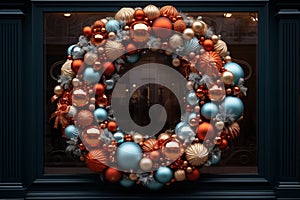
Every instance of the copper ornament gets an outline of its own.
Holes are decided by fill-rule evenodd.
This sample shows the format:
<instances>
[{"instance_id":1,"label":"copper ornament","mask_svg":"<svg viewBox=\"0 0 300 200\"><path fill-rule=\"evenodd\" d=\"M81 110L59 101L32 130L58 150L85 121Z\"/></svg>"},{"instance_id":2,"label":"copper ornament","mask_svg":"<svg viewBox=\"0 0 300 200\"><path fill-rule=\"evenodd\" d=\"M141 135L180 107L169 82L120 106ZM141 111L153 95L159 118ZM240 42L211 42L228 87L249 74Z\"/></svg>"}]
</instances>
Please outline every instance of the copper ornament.
<instances>
[{"instance_id":1,"label":"copper ornament","mask_svg":"<svg viewBox=\"0 0 300 200\"><path fill-rule=\"evenodd\" d=\"M237 137L238 137L238 136L240 132L240 127L238 123L236 122L233 123L229 125L225 126L225 132L227 136L227 138L234 139Z\"/></svg>"},{"instance_id":2,"label":"copper ornament","mask_svg":"<svg viewBox=\"0 0 300 200\"><path fill-rule=\"evenodd\" d=\"M202 54L201 54L199 58L199 65L198 65L200 70L203 74L207 74L209 76L217 76L218 72L219 72L218 69L221 69L223 65L221 57L218 54L214 52L206 52Z\"/></svg>"},{"instance_id":3,"label":"copper ornament","mask_svg":"<svg viewBox=\"0 0 300 200\"><path fill-rule=\"evenodd\" d=\"M176 8L170 5L166 5L168 6L163 6L160 10L160 15L162 16L166 16L170 18L176 18L179 14Z\"/></svg>"},{"instance_id":4,"label":"copper ornament","mask_svg":"<svg viewBox=\"0 0 300 200\"><path fill-rule=\"evenodd\" d=\"M93 123L94 118L93 113L92 115L91 111L87 110L82 110L77 114L76 121L76 125L80 125L81 127L85 127L91 125L92 121Z\"/></svg>"},{"instance_id":5,"label":"copper ornament","mask_svg":"<svg viewBox=\"0 0 300 200\"><path fill-rule=\"evenodd\" d=\"M84 130L81 136L81 139L84 144L85 144L86 148L90 150L90 149L95 148L99 148L99 146L101 142L100 137L102 133L103 135L103 130L95 126L91 126Z\"/></svg>"},{"instance_id":6,"label":"copper ornament","mask_svg":"<svg viewBox=\"0 0 300 200\"><path fill-rule=\"evenodd\" d=\"M225 90L224 86L212 85L214 86L211 86L208 90L208 96L211 101L215 102L222 101L226 96Z\"/></svg>"},{"instance_id":7,"label":"copper ornament","mask_svg":"<svg viewBox=\"0 0 300 200\"><path fill-rule=\"evenodd\" d=\"M72 102L74 106L82 107L88 104L89 100L89 98L88 94L84 89L78 88L79 89L75 89L73 92L72 98Z\"/></svg>"},{"instance_id":8,"label":"copper ornament","mask_svg":"<svg viewBox=\"0 0 300 200\"><path fill-rule=\"evenodd\" d=\"M180 169L176 171L175 170L174 177L177 182L178 181L184 181L186 179L185 170Z\"/></svg>"},{"instance_id":9,"label":"copper ornament","mask_svg":"<svg viewBox=\"0 0 300 200\"><path fill-rule=\"evenodd\" d=\"M155 139L151 138L145 141L144 142L142 148L143 151L146 152L150 152L158 149L159 148L158 143L159 142Z\"/></svg>"},{"instance_id":10,"label":"copper ornament","mask_svg":"<svg viewBox=\"0 0 300 200\"><path fill-rule=\"evenodd\" d=\"M173 27L174 25L174 30L181 33L186 29L186 23L182 20L177 20L175 21Z\"/></svg>"},{"instance_id":11,"label":"copper ornament","mask_svg":"<svg viewBox=\"0 0 300 200\"><path fill-rule=\"evenodd\" d=\"M164 144L162 148L162 151L165 156L167 160L175 160L177 159L183 154L184 150L180 141L174 138L167 140Z\"/></svg>"},{"instance_id":12,"label":"copper ornament","mask_svg":"<svg viewBox=\"0 0 300 200\"><path fill-rule=\"evenodd\" d=\"M107 158L104 152L105 151L99 150L93 150L89 152L86 157L86 164L90 170L91 170L97 173L102 173L105 168L106 168Z\"/></svg>"}]
</instances>

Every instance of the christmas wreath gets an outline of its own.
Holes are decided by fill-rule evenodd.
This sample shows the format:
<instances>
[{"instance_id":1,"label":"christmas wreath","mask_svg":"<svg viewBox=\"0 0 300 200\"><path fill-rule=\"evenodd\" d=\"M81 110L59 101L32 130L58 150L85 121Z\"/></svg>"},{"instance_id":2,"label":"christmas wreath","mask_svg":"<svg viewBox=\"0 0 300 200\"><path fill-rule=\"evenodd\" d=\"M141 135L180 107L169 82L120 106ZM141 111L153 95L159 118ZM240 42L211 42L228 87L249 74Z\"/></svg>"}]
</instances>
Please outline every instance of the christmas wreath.
<instances>
[{"instance_id":1,"label":"christmas wreath","mask_svg":"<svg viewBox=\"0 0 300 200\"><path fill-rule=\"evenodd\" d=\"M57 109L49 119L54 119L54 128L62 128L62 136L66 138L68 145L66 150L86 163L87 167L93 171L102 174L107 181L118 182L125 187L129 187L135 184L141 184L150 189L159 189L176 181L197 180L200 175L199 169L204 166L216 165L221 159L221 151L227 147L230 141L234 139L239 135L240 129L238 122L242 118L244 107L241 98L246 95L246 89L243 85L244 79L244 73L242 67L231 59L225 42L221 40L220 36L215 35L201 17L195 19L177 11L175 7L168 5L159 9L153 5L149 5L144 8L122 8L116 13L114 18L107 18L95 21L93 25L84 27L78 43L70 46L67 51L69 59L62 65L58 83L54 90L54 95L51 100L57 103ZM140 126L136 124L132 120L127 107L134 90L144 85L148 76L154 79L153 83L164 85L172 91L181 103L181 120L175 127L163 128L161 117L165 120L166 114L161 106L152 106L149 112L151 120L150 125ZM147 64L133 67L140 57L144 57L151 53L166 55L170 61L170 67L152 61ZM177 90L173 88L174 84L178 86Z\"/></svg>"}]
</instances>

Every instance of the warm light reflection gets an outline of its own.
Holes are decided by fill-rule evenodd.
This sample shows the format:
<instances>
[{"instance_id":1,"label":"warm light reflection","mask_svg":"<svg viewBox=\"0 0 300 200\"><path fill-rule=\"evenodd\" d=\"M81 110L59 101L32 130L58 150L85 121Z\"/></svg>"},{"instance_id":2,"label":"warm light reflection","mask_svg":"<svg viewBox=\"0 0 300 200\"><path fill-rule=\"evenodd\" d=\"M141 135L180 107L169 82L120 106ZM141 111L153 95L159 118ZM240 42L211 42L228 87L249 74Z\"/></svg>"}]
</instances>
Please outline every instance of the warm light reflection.
<instances>
[{"instance_id":1,"label":"warm light reflection","mask_svg":"<svg viewBox=\"0 0 300 200\"><path fill-rule=\"evenodd\" d=\"M226 12L225 14L224 12L224 17L228 18L232 17L232 13L230 13Z\"/></svg>"}]
</instances>

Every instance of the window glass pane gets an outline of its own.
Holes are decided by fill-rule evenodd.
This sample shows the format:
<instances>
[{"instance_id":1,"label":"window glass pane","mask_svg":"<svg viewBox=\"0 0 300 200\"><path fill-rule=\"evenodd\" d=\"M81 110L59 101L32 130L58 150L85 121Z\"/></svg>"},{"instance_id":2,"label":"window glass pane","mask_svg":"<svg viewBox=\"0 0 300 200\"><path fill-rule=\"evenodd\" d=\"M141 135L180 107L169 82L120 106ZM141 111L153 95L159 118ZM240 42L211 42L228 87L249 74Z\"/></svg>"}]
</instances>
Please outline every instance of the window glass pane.
<instances>
[{"instance_id":1,"label":"window glass pane","mask_svg":"<svg viewBox=\"0 0 300 200\"><path fill-rule=\"evenodd\" d=\"M226 42L232 58L244 68L246 78L250 73L251 75L244 84L248 89L246 97L243 97L244 109L243 121L239 122L241 132L238 137L230 143L229 147L222 152L222 159L219 165L201 168L202 173L222 174L241 173L257 173L257 82L256 68L257 64L257 39L258 17L257 13L245 12L235 12L231 13L217 12L209 12L203 13L197 12L187 13L187 15L196 18L200 15L214 33L221 35L221 39ZM62 137L62 132L60 128L54 128L56 116L49 122L50 115L56 111L56 102L51 103L50 99L54 96L53 89L58 83L56 79L60 73L60 68L67 58L67 50L70 45L76 44L84 26L91 25L97 20L107 17L113 17L115 13L93 13L44 13L44 37L45 89L45 104L46 108L45 119L45 173L54 174L73 174L92 173L82 161L67 154L65 150L67 146L66 139ZM147 109L144 108L158 103L162 103L165 107L172 107L167 110L168 118L164 128L174 129L176 124L180 121L180 110L178 102L171 91L167 88L163 86L155 84L147 84L137 89L131 97L129 108L130 114L132 118L137 124L142 125L148 124L150 120L148 116L143 114ZM164 64L170 65L167 56L160 54L160 56L152 52L149 55L141 57L139 61L133 65L138 66L151 60Z\"/></svg>"}]
</instances>

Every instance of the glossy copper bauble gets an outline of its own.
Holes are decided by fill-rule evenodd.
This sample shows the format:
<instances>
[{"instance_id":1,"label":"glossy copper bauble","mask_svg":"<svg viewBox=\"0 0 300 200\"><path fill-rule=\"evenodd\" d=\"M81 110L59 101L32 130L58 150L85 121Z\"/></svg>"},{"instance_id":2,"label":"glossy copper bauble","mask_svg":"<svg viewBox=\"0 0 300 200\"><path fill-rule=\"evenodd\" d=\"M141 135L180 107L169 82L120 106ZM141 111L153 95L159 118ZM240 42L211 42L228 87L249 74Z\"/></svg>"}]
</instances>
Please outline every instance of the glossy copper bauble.
<instances>
[{"instance_id":1,"label":"glossy copper bauble","mask_svg":"<svg viewBox=\"0 0 300 200\"><path fill-rule=\"evenodd\" d=\"M100 137L102 133L103 134L104 134L102 129L100 129L96 126L92 126L87 128L86 128L80 136L82 141L88 150L95 149L95 148L99 148L99 146L101 143Z\"/></svg>"},{"instance_id":2,"label":"glossy copper bauble","mask_svg":"<svg viewBox=\"0 0 300 200\"><path fill-rule=\"evenodd\" d=\"M203 123L199 125L196 131L196 133L199 139L203 140L213 138L215 135L214 127L209 123L207 122L203 122Z\"/></svg>"},{"instance_id":3,"label":"glossy copper bauble","mask_svg":"<svg viewBox=\"0 0 300 200\"><path fill-rule=\"evenodd\" d=\"M92 28L89 26L85 26L83 29L83 35L86 37L90 37L92 34Z\"/></svg>"}]
</instances>

